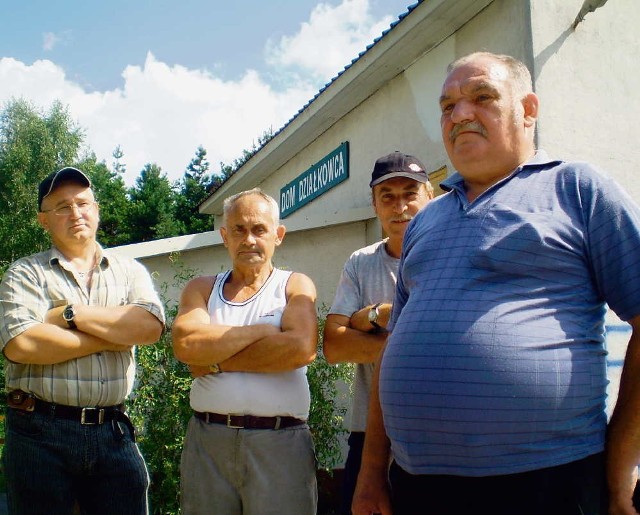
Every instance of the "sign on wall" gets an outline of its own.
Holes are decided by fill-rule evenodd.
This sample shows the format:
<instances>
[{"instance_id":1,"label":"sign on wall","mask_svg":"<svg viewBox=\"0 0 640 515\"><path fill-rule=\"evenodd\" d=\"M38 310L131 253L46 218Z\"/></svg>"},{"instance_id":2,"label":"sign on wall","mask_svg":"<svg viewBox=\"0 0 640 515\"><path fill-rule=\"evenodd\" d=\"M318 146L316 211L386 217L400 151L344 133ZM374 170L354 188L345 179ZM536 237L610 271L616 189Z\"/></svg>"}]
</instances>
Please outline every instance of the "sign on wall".
<instances>
[{"instance_id":1,"label":"sign on wall","mask_svg":"<svg viewBox=\"0 0 640 515\"><path fill-rule=\"evenodd\" d=\"M308 169L280 190L280 217L285 218L308 203L325 193L348 178L349 174L349 163L348 142L343 142L340 146Z\"/></svg>"}]
</instances>

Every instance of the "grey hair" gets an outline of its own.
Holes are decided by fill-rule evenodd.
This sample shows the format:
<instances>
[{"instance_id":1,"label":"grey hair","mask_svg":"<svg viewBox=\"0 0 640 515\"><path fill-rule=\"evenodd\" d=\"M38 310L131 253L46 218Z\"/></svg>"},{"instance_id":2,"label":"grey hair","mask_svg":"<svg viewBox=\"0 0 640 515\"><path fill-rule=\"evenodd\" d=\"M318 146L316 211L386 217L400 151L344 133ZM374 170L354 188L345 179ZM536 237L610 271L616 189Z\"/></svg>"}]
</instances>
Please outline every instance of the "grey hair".
<instances>
[{"instance_id":1,"label":"grey hair","mask_svg":"<svg viewBox=\"0 0 640 515\"><path fill-rule=\"evenodd\" d=\"M228 214L238 200L246 196L256 195L261 197L266 201L269 206L275 226L279 226L279 207L274 198L265 193L259 188L253 188L253 189L240 192L225 199L223 203L223 226L226 226L227 218Z\"/></svg>"},{"instance_id":2,"label":"grey hair","mask_svg":"<svg viewBox=\"0 0 640 515\"><path fill-rule=\"evenodd\" d=\"M472 53L462 57L449 64L447 68L447 74L455 69L472 61L477 58L488 58L504 65L508 72L513 82L513 86L515 91L523 96L533 92L533 84L531 75L529 70L525 64L519 60L511 56L503 54L496 54L489 52L482 51Z\"/></svg>"}]
</instances>

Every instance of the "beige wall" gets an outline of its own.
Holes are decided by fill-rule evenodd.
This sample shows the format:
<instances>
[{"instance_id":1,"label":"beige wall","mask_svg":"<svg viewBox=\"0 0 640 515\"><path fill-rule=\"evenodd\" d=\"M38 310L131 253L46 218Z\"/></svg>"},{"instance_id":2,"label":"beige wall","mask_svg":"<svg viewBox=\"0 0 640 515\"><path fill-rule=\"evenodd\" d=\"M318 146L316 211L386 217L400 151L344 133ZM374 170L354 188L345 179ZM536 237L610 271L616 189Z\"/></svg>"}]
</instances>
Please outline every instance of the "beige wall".
<instances>
[{"instance_id":1,"label":"beige wall","mask_svg":"<svg viewBox=\"0 0 640 515\"><path fill-rule=\"evenodd\" d=\"M543 101L539 125L539 145L564 158L586 160L603 168L619 181L636 200L640 201L640 181L635 177L640 155L637 125L640 114L640 72L638 65L640 42L637 32L640 21L640 2L636 0L611 0L594 12L587 15L574 31L570 29L583 0L565 0L561 2L532 1L533 41L537 92ZM554 3L553 9L544 5Z\"/></svg>"}]
</instances>

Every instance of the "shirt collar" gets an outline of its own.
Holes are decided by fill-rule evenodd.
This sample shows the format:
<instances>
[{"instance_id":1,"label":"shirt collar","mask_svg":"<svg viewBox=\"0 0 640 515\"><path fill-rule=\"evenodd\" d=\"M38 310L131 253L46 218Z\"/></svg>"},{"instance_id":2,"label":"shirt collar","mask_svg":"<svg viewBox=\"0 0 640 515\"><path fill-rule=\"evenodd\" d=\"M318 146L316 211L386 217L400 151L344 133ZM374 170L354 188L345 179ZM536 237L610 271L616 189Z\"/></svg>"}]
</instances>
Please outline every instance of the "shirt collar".
<instances>
[{"instance_id":1,"label":"shirt collar","mask_svg":"<svg viewBox=\"0 0 640 515\"><path fill-rule=\"evenodd\" d=\"M506 177L512 177L525 168L538 167L545 165L560 163L560 160L556 160L549 158L548 154L543 150L537 150L535 154L530 159L519 166L510 174ZM454 172L453 174L440 183L440 187L447 192L456 189L464 191L464 179L458 172Z\"/></svg>"},{"instance_id":2,"label":"shirt collar","mask_svg":"<svg viewBox=\"0 0 640 515\"><path fill-rule=\"evenodd\" d=\"M48 260L51 265L57 264L60 262L66 262L68 261L62 253L54 245L50 249L49 259ZM100 244L96 242L97 263L100 265L104 263L107 267L109 263L108 256Z\"/></svg>"}]
</instances>

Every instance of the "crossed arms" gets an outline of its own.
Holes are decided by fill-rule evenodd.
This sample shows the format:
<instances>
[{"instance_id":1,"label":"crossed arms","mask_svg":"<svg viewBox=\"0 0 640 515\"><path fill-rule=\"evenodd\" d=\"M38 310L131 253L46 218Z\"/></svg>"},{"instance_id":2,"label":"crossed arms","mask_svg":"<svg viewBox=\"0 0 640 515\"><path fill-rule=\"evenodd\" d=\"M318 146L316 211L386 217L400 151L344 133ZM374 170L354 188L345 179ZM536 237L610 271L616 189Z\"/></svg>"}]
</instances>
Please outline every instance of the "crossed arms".
<instances>
[{"instance_id":1,"label":"crossed arms","mask_svg":"<svg viewBox=\"0 0 640 515\"><path fill-rule=\"evenodd\" d=\"M315 310L316 290L311 280L303 274L293 272L286 286L287 304L283 313L280 327L267 324L232 326L211 324L207 304L213 281L208 275L191 280L182 292L179 310L172 329L174 353L177 359L192 366L192 373L196 367L206 367L217 363L224 372L281 372L297 369L310 363L316 358L317 338L317 319Z\"/></svg>"}]
</instances>

